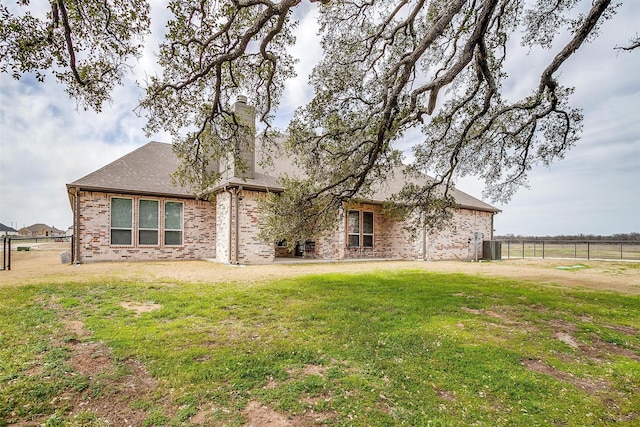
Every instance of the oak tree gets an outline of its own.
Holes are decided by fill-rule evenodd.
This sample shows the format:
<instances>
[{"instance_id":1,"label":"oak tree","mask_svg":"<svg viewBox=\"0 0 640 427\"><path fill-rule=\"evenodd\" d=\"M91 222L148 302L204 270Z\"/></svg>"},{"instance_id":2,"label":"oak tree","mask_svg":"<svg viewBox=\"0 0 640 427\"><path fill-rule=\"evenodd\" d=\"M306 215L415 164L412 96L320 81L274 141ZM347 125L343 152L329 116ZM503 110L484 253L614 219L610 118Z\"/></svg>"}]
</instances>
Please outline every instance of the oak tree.
<instances>
[{"instance_id":1,"label":"oak tree","mask_svg":"<svg viewBox=\"0 0 640 427\"><path fill-rule=\"evenodd\" d=\"M125 74L134 64L133 60L140 55L144 38L149 28L149 6L146 0L126 0L104 1L80 0L51 0L43 13L41 1L34 8L28 0L18 0L15 5L0 4L0 72L7 72L18 78L27 73L32 73L42 82L49 71L56 79L65 85L67 93L83 107L100 111L104 102L109 101L111 92L115 86L121 84Z\"/></svg>"},{"instance_id":2,"label":"oak tree","mask_svg":"<svg viewBox=\"0 0 640 427\"><path fill-rule=\"evenodd\" d=\"M323 0L168 0L172 16L157 55L161 73L151 77L139 107L148 117L147 131L169 130L182 164L177 177L203 191L220 177L207 165L237 150L239 138L250 126L234 113L232 102L242 94L255 106L262 129L260 136L268 143L277 132L271 127L288 78L293 77L295 61L290 49L295 43L294 31L304 10L317 7L323 55L308 78L315 95L307 104L299 107L286 130L286 149L306 175L284 179L285 194L268 197L263 204L266 215L265 239L293 241L311 237L332 226L338 208L350 200L365 198L400 165L402 157L396 145L410 131L421 130L423 139L413 147L414 163L405 169L419 179L395 196L393 205L399 215L411 214L419 226L437 226L455 201L448 194L457 176L475 175L486 181L486 194L493 200L506 200L526 182L528 172L535 163L548 164L564 156L580 137L582 113L570 104L571 87L558 76L563 63L598 33L600 25L615 14L616 5L609 0ZM148 4L143 0L94 1L86 0L52 0L49 16L39 19L0 7L0 67L17 75L51 69L85 105L98 108L121 77L128 58L139 53L139 40L148 30ZM538 70L539 79L525 98L513 101L502 96L507 64L519 44L553 50L552 59ZM638 47L637 37L620 49L632 50ZM556 40L561 31L570 34L564 45ZM423 180L428 171L436 178Z\"/></svg>"}]
</instances>

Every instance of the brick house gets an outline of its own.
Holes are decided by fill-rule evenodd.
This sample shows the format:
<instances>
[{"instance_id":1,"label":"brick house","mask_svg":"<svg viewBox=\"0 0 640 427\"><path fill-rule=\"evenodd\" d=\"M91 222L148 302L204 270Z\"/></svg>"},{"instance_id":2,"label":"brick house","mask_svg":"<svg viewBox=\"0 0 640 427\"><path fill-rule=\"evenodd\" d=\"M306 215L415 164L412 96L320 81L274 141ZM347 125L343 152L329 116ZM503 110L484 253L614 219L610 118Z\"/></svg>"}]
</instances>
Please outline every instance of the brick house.
<instances>
[{"instance_id":1,"label":"brick house","mask_svg":"<svg viewBox=\"0 0 640 427\"><path fill-rule=\"evenodd\" d=\"M170 144L151 142L94 172L66 185L74 218L73 226L75 262L126 260L213 259L223 263L242 264L270 263L280 258L310 258L332 260L367 258L386 259L467 259L473 256L477 247L481 250L482 240L491 240L493 235L493 217L499 210L461 191L454 190L453 195L459 206L449 227L435 234L425 233L412 238L400 222L385 217L382 207L385 200L404 186L403 174L397 173L369 200L343 209L344 221L332 232L315 241L300 242L292 253L275 243L261 241L258 237L260 222L258 200L268 192L281 192L277 176L285 170L290 174L293 167L287 158L278 158L269 166L260 165L260 151L252 137L240 152L249 168L240 168L235 161L221 162L215 166L222 175L221 183L210 190L209 198L199 199L188 189L175 185L170 176L178 167L179 161ZM241 99L235 104L236 112L252 117L252 109Z\"/></svg>"},{"instance_id":2,"label":"brick house","mask_svg":"<svg viewBox=\"0 0 640 427\"><path fill-rule=\"evenodd\" d=\"M22 237L55 237L64 236L65 232L61 230L55 228L42 223L38 223L27 227L24 227L18 230L18 235Z\"/></svg>"}]
</instances>

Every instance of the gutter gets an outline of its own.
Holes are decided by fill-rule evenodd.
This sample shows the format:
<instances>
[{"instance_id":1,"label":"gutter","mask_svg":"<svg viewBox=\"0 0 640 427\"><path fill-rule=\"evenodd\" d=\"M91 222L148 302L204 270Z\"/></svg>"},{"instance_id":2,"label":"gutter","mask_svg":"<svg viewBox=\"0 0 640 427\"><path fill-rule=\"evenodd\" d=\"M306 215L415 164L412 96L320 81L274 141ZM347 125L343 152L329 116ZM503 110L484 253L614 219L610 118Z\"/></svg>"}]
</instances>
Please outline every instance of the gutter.
<instances>
[{"instance_id":1,"label":"gutter","mask_svg":"<svg viewBox=\"0 0 640 427\"><path fill-rule=\"evenodd\" d=\"M195 195L192 193L182 193L176 192L176 193L157 191L149 190L149 191L137 189L116 188L93 186L77 185L73 184L67 184L68 189L74 188L79 191L80 190L92 192L99 192L117 194L126 194L142 196L157 197L182 198L187 199L198 199L202 194Z\"/></svg>"},{"instance_id":2,"label":"gutter","mask_svg":"<svg viewBox=\"0 0 640 427\"><path fill-rule=\"evenodd\" d=\"M426 246L427 235L426 228L426 224L424 224L424 213L422 222L423 223L422 230L422 245L423 255L422 259L423 261L427 261L427 254L426 250L427 244Z\"/></svg>"},{"instance_id":3,"label":"gutter","mask_svg":"<svg viewBox=\"0 0 640 427\"><path fill-rule=\"evenodd\" d=\"M239 248L239 192L242 191L242 186L234 187L230 187L224 186L223 192L229 193L230 197L229 212L229 222L228 220L229 227L228 250L228 264L239 264L238 260Z\"/></svg>"}]
</instances>

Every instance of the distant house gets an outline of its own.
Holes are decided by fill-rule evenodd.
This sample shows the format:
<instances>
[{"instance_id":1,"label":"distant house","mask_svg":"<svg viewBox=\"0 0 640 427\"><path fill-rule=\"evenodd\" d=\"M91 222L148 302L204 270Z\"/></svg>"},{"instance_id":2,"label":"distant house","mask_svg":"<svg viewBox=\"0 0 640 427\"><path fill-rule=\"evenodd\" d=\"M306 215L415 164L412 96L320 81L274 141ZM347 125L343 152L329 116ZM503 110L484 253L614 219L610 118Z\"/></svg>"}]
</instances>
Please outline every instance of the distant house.
<instances>
[{"instance_id":1,"label":"distant house","mask_svg":"<svg viewBox=\"0 0 640 427\"><path fill-rule=\"evenodd\" d=\"M18 231L13 228L0 223L0 236L16 236L18 235Z\"/></svg>"},{"instance_id":2,"label":"distant house","mask_svg":"<svg viewBox=\"0 0 640 427\"><path fill-rule=\"evenodd\" d=\"M180 164L170 144L151 142L66 186L74 218L73 229L76 262L127 260L210 259L233 264L269 263L283 257L334 260L366 258L393 259L468 259L474 252L474 245L481 247L481 240L491 240L493 233L493 217L499 210L461 191L454 190L453 195L458 205L449 228L433 234L424 231L417 237L410 236L402 223L385 216L382 203L404 186L404 175L397 173L368 200L356 205L343 206L341 214L344 219L333 231L314 241L299 242L295 251L290 253L275 242L267 242L259 240L260 220L258 200L268 192L282 192L279 177L284 171L291 175L291 164L277 159L271 167L263 166L258 162L260 154L253 139L240 154L250 167L239 171L234 162L219 165L223 178L204 200L196 197L189 189L176 186L170 177ZM251 116L252 110L242 99L235 106L237 112Z\"/></svg>"},{"instance_id":3,"label":"distant house","mask_svg":"<svg viewBox=\"0 0 640 427\"><path fill-rule=\"evenodd\" d=\"M27 227L22 228L18 230L18 234L23 237L55 237L64 236L65 232L61 230L56 229L55 227L51 227L45 224L38 223Z\"/></svg>"}]
</instances>

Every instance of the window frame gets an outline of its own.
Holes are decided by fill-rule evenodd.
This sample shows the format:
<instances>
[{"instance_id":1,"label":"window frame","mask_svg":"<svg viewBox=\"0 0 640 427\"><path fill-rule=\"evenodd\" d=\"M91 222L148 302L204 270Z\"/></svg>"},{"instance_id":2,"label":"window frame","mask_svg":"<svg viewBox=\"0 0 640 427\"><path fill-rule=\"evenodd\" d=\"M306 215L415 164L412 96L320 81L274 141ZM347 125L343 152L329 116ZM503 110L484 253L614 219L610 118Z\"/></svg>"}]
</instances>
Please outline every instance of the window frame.
<instances>
[{"instance_id":1,"label":"window frame","mask_svg":"<svg viewBox=\"0 0 640 427\"><path fill-rule=\"evenodd\" d=\"M347 211L346 221L347 248L373 249L375 245L375 214L373 210L355 209L351 209ZM365 216L370 216L371 232L365 232ZM357 218L356 228L352 229L351 218ZM352 244L352 240L357 240L357 244ZM367 244L366 240L370 240L371 244Z\"/></svg>"},{"instance_id":2,"label":"window frame","mask_svg":"<svg viewBox=\"0 0 640 427\"><path fill-rule=\"evenodd\" d=\"M138 242L138 246L155 247L160 246L160 201L156 199L139 198L137 203L138 211L137 232ZM142 212L141 206L142 202L156 202L156 227L154 228L142 227L141 220L142 222L141 210ZM143 232L147 232L150 231L155 231L156 237L156 243L142 243L141 234Z\"/></svg>"},{"instance_id":3,"label":"window frame","mask_svg":"<svg viewBox=\"0 0 640 427\"><path fill-rule=\"evenodd\" d=\"M126 247L134 247L134 209L133 198L113 196L110 199L110 207L109 212L110 216L109 227L109 246ZM114 214L114 200L128 200L130 204L130 226L128 227L114 226L113 224L115 215ZM129 243L114 243L113 234L114 231L129 231Z\"/></svg>"},{"instance_id":4,"label":"window frame","mask_svg":"<svg viewBox=\"0 0 640 427\"><path fill-rule=\"evenodd\" d=\"M164 221L163 226L163 240L164 246L177 247L184 246L184 202L177 201L165 200L163 206L163 217ZM167 205L170 204L180 205L180 228L167 228ZM167 243L167 232L172 233L179 232L180 238L180 243L175 244Z\"/></svg>"},{"instance_id":5,"label":"window frame","mask_svg":"<svg viewBox=\"0 0 640 427\"><path fill-rule=\"evenodd\" d=\"M359 248L361 241L360 234L361 230L360 223L361 223L360 219L361 211L352 209L347 211L347 246L350 248ZM354 218L358 219L356 224L356 230L352 232L352 226L351 222L352 214L358 214ZM352 237L355 237L357 240L357 244L352 244Z\"/></svg>"},{"instance_id":6,"label":"window frame","mask_svg":"<svg viewBox=\"0 0 640 427\"><path fill-rule=\"evenodd\" d=\"M374 222L375 216L373 211L366 211L361 211L362 217L361 238L362 248L374 248L374 243L375 227ZM371 218L371 232L365 232L365 214L370 214ZM365 237L370 237L371 241L371 245L367 245Z\"/></svg>"}]
</instances>

